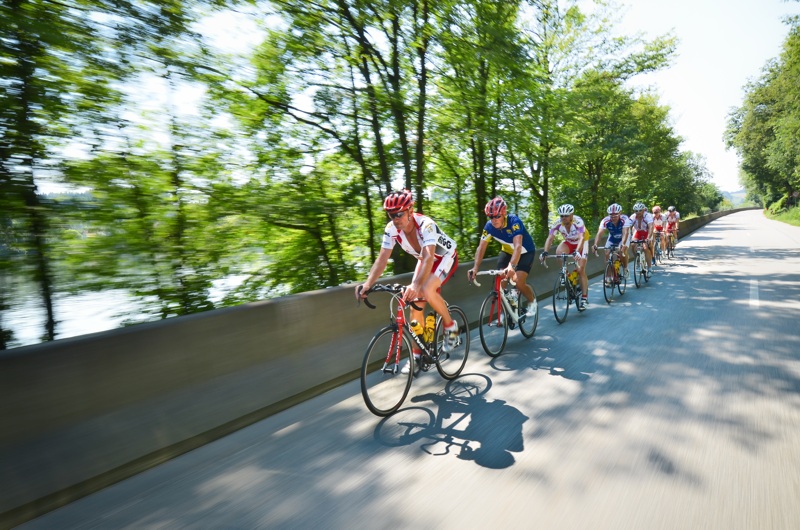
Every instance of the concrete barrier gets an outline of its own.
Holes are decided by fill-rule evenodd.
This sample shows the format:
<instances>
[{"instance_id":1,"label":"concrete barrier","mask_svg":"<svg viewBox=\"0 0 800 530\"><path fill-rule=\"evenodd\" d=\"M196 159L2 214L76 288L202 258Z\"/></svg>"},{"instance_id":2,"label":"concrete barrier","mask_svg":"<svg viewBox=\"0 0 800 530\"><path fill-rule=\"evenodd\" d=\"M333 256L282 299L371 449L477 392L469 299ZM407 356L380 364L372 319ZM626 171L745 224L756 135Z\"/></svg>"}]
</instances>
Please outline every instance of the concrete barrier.
<instances>
[{"instance_id":1,"label":"concrete barrier","mask_svg":"<svg viewBox=\"0 0 800 530\"><path fill-rule=\"evenodd\" d=\"M0 527L13 526L227 434L357 377L363 353L372 334L389 321L385 295L375 298L378 310L356 305L351 285L290 296L0 352L0 497ZM466 282L466 272L473 264L464 262L443 291L448 302L461 306L470 318L476 318L489 286L475 287ZM544 268L536 264L529 278L540 299L551 293L558 267ZM682 222L682 237L714 219L738 209ZM604 260L592 258L589 263L589 275L600 274ZM401 275L383 281L408 283L411 275ZM476 338L472 355L482 354ZM492 268L494 261L487 259L483 269Z\"/></svg>"}]
</instances>

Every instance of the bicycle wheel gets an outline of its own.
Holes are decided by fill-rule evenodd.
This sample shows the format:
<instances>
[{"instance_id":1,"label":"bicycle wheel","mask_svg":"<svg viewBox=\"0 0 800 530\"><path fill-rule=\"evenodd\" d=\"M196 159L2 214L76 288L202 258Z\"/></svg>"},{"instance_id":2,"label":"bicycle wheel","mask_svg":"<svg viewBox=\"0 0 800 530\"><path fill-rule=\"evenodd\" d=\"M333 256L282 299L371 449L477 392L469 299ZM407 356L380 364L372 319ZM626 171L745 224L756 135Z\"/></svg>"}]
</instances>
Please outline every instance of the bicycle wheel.
<instances>
[{"instance_id":1,"label":"bicycle wheel","mask_svg":"<svg viewBox=\"0 0 800 530\"><path fill-rule=\"evenodd\" d=\"M411 341L406 332L397 330L395 326L391 325L379 331L369 343L361 366L361 391L366 405L371 412L379 416L387 416L397 411L405 399L411 386L414 369L414 361L411 352ZM408 373L401 373L402 367L406 360L410 364Z\"/></svg>"},{"instance_id":2,"label":"bicycle wheel","mask_svg":"<svg viewBox=\"0 0 800 530\"><path fill-rule=\"evenodd\" d=\"M671 233L668 238L667 245L667 250L669 260L674 258L674 237Z\"/></svg>"},{"instance_id":3,"label":"bicycle wheel","mask_svg":"<svg viewBox=\"0 0 800 530\"><path fill-rule=\"evenodd\" d=\"M625 293L627 285L627 278L624 274L617 272L615 276L617 280L616 284L619 294L622 295Z\"/></svg>"},{"instance_id":4,"label":"bicycle wheel","mask_svg":"<svg viewBox=\"0 0 800 530\"><path fill-rule=\"evenodd\" d=\"M485 351L489 356L496 357L503 351L507 340L508 330L508 319L499 297L496 291L491 291L484 300L480 309L479 320L479 333L482 345Z\"/></svg>"},{"instance_id":5,"label":"bicycle wheel","mask_svg":"<svg viewBox=\"0 0 800 530\"><path fill-rule=\"evenodd\" d=\"M603 282L604 282L603 287L604 296L607 303L610 304L613 299L615 286L616 276L614 269L613 263L608 263L605 269L604 277Z\"/></svg>"},{"instance_id":6,"label":"bicycle wheel","mask_svg":"<svg viewBox=\"0 0 800 530\"><path fill-rule=\"evenodd\" d=\"M571 301L570 294L566 282L568 281L565 275L559 274L554 285L552 298L554 315L556 319L559 323L563 323L566 319Z\"/></svg>"},{"instance_id":7,"label":"bicycle wheel","mask_svg":"<svg viewBox=\"0 0 800 530\"><path fill-rule=\"evenodd\" d=\"M444 328L440 318L436 328L435 341L438 354L436 358L436 367L442 377L449 380L454 379L460 375L466 363L468 357L470 344L470 336L469 323L463 310L457 306L452 305L448 307L451 316L458 326L458 338L455 345L448 352L444 352L442 348L445 338Z\"/></svg>"},{"instance_id":8,"label":"bicycle wheel","mask_svg":"<svg viewBox=\"0 0 800 530\"><path fill-rule=\"evenodd\" d=\"M528 307L532 308L532 314L527 316L521 316L519 322L520 331L525 338L530 338L534 335L538 322L538 300L535 291L531 285L531 287L534 297L533 302L529 303L521 293L518 306L521 315L525 315Z\"/></svg>"},{"instance_id":9,"label":"bicycle wheel","mask_svg":"<svg viewBox=\"0 0 800 530\"><path fill-rule=\"evenodd\" d=\"M642 253L643 264L642 265L642 272L645 283L649 282L652 272L651 266L651 262L647 258L646 254Z\"/></svg>"},{"instance_id":10,"label":"bicycle wheel","mask_svg":"<svg viewBox=\"0 0 800 530\"><path fill-rule=\"evenodd\" d=\"M643 273L641 255L642 255L640 251L637 251L635 255L634 262L634 267L633 274L636 287L638 288L644 283L643 278Z\"/></svg>"},{"instance_id":11,"label":"bicycle wheel","mask_svg":"<svg viewBox=\"0 0 800 530\"><path fill-rule=\"evenodd\" d=\"M660 266L663 262L663 252L661 248L661 243L659 240L656 244L656 263Z\"/></svg>"}]
</instances>

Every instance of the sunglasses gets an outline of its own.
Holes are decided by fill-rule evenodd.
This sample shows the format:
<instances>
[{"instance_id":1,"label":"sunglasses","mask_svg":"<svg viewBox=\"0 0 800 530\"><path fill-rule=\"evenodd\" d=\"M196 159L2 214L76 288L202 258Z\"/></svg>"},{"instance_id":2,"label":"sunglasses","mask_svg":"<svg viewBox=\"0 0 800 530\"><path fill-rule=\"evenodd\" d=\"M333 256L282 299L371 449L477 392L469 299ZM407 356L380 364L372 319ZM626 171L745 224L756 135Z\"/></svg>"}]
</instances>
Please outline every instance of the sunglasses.
<instances>
[{"instance_id":1,"label":"sunglasses","mask_svg":"<svg viewBox=\"0 0 800 530\"><path fill-rule=\"evenodd\" d=\"M406 214L407 210L403 210L403 211L395 213L387 213L390 218L392 219L396 219L400 218Z\"/></svg>"},{"instance_id":2,"label":"sunglasses","mask_svg":"<svg viewBox=\"0 0 800 530\"><path fill-rule=\"evenodd\" d=\"M502 215L488 215L488 218L492 220L497 219L499 219L503 217Z\"/></svg>"},{"instance_id":3,"label":"sunglasses","mask_svg":"<svg viewBox=\"0 0 800 530\"><path fill-rule=\"evenodd\" d=\"M565 218L569 218L570 216L570 214L566 214L568 215L561 215L560 218L565 219Z\"/></svg>"}]
</instances>

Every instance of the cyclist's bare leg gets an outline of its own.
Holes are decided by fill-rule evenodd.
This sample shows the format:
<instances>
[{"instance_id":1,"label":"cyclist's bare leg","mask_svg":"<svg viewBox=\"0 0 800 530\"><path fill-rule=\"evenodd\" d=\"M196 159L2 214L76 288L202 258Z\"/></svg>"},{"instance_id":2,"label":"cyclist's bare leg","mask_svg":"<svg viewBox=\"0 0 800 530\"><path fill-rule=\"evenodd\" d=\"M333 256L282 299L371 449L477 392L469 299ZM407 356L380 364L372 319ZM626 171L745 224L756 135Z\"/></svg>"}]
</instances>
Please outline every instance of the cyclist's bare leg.
<instances>
[{"instance_id":1,"label":"cyclist's bare leg","mask_svg":"<svg viewBox=\"0 0 800 530\"><path fill-rule=\"evenodd\" d=\"M436 276L430 275L423 287L423 292L427 301L433 309L435 311L442 317L444 328L452 325L453 321L446 304L439 291L441 284L441 279Z\"/></svg>"},{"instance_id":2,"label":"cyclist's bare leg","mask_svg":"<svg viewBox=\"0 0 800 530\"><path fill-rule=\"evenodd\" d=\"M515 281L517 284L517 288L525 297L529 303L532 303L534 300L533 290L531 288L526 282L529 273L522 271L516 271L516 276Z\"/></svg>"}]
</instances>

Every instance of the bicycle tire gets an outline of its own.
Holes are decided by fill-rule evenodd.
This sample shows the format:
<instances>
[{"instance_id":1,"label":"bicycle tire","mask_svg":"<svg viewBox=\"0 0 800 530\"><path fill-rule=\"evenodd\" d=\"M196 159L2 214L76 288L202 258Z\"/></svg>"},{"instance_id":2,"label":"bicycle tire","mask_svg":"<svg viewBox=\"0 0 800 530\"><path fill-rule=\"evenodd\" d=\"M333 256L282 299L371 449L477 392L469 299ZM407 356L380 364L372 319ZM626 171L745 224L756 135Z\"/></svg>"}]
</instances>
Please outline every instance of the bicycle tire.
<instances>
[{"instance_id":1,"label":"bicycle tire","mask_svg":"<svg viewBox=\"0 0 800 530\"><path fill-rule=\"evenodd\" d=\"M642 268L641 255L640 251L637 251L634 260L634 269L633 273L635 285L638 289L644 282L642 276L643 273Z\"/></svg>"},{"instance_id":2,"label":"bicycle tire","mask_svg":"<svg viewBox=\"0 0 800 530\"><path fill-rule=\"evenodd\" d=\"M534 309L533 315L527 316L521 316L518 323L521 334L526 338L531 338L534 334L538 324L538 318L539 314L538 307L538 300L535 291L532 286L531 287L535 299L528 305L528 307L532 305ZM520 298L518 306L522 312L522 300L524 300L524 295L520 294Z\"/></svg>"},{"instance_id":3,"label":"bicycle tire","mask_svg":"<svg viewBox=\"0 0 800 530\"><path fill-rule=\"evenodd\" d=\"M604 275L603 282L603 289L605 300L609 305L613 300L614 291L615 287L615 277L616 277L614 268L613 263L607 263Z\"/></svg>"},{"instance_id":4,"label":"bicycle tire","mask_svg":"<svg viewBox=\"0 0 800 530\"><path fill-rule=\"evenodd\" d=\"M620 295L620 296L624 294L626 290L627 286L627 277L620 271L615 274L618 281L617 285L617 289Z\"/></svg>"},{"instance_id":5,"label":"bicycle tire","mask_svg":"<svg viewBox=\"0 0 800 530\"><path fill-rule=\"evenodd\" d=\"M479 332L481 343L485 352L492 357L496 357L501 354L507 342L508 330L508 319L499 296L496 291L491 291L484 300L481 306L479 316Z\"/></svg>"},{"instance_id":6,"label":"bicycle tire","mask_svg":"<svg viewBox=\"0 0 800 530\"><path fill-rule=\"evenodd\" d=\"M442 349L444 337L444 327L440 317L437 324L435 336L435 346L437 351L436 362L437 370L443 378L450 380L454 379L460 375L464 368L469 354L470 342L470 335L469 322L463 310L459 306L452 305L448 307L451 316L458 326L459 334L459 339L457 345L450 351L445 353Z\"/></svg>"},{"instance_id":7,"label":"bicycle tire","mask_svg":"<svg viewBox=\"0 0 800 530\"><path fill-rule=\"evenodd\" d=\"M362 362L361 373L361 391L367 408L374 414L378 416L389 416L398 410L406 398L410 389L414 373L414 360L411 354L411 340L406 331L397 329L395 325L389 325L378 332L371 340L368 346ZM400 356L398 360L391 351L393 343L398 337L400 341ZM401 374L402 364L406 360L410 363L409 370L407 374ZM394 362L384 370L384 363L391 357Z\"/></svg>"},{"instance_id":8,"label":"bicycle tire","mask_svg":"<svg viewBox=\"0 0 800 530\"><path fill-rule=\"evenodd\" d=\"M556 279L553 290L552 301L554 314L556 319L559 324L563 323L566 319L571 301L570 293L566 284L568 280L565 275L559 274Z\"/></svg>"}]
</instances>

